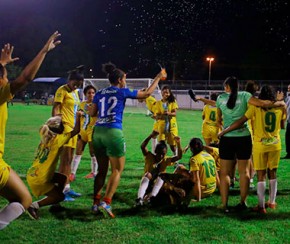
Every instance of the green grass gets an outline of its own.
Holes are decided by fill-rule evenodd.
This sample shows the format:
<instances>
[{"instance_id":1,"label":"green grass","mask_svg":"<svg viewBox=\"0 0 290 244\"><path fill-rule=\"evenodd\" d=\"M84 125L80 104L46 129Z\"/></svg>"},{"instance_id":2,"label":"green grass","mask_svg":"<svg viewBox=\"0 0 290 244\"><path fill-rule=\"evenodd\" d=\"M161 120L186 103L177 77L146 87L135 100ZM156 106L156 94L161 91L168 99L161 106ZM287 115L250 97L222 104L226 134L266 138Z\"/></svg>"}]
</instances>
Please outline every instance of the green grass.
<instances>
[{"instance_id":1,"label":"green grass","mask_svg":"<svg viewBox=\"0 0 290 244\"><path fill-rule=\"evenodd\" d=\"M249 243L290 243L290 188L289 184L290 174L290 160L281 160L278 172L278 209L274 211L269 210L266 216L259 216L253 213L232 213L225 215L219 212L215 207L220 204L220 197L217 193L213 196L198 203L191 203L188 210L182 213L165 210L159 211L148 209L137 211L133 207L143 170L143 159L139 146L141 142L151 131L153 122L141 108L127 108L124 117L124 132L127 145L127 157L125 169L113 201L113 208L117 219L106 219L91 214L90 210L92 203L93 180L83 179L90 169L90 157L87 149L86 149L77 174L77 180L71 186L84 195L72 203L63 203L67 210L57 214L51 214L46 206L40 210L41 217L39 221L33 221L25 214L11 224L7 228L0 232L0 243L113 243ZM20 175L25 175L32 162L35 150L39 142L38 128L51 115L51 107L35 105L27 106L20 104L16 104L9 108L9 117L6 136L5 159ZM178 114L178 124L183 147L187 144L190 137L201 137L201 111L180 110ZM239 190L237 186L231 193L229 204L234 205L239 202ZM255 191L251 191L248 200L249 207L256 205L257 199ZM181 161L187 163L191 154L187 153ZM6 199L0 198L0 206L3 207L6 203ZM284 143L284 132L282 129L281 136ZM285 155L284 148L281 155Z\"/></svg>"}]
</instances>

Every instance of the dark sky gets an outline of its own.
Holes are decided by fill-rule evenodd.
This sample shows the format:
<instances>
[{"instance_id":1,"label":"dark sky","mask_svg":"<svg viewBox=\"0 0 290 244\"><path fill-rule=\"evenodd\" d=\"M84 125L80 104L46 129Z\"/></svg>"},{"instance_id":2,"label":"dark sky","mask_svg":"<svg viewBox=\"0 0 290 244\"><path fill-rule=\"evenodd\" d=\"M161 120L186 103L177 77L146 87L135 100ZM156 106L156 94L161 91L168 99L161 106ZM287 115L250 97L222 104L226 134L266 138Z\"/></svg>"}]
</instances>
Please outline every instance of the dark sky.
<instances>
[{"instance_id":1,"label":"dark sky","mask_svg":"<svg viewBox=\"0 0 290 244\"><path fill-rule=\"evenodd\" d=\"M80 64L85 64L88 71L91 67L95 77L105 77L101 72L101 64L108 61L112 61L120 68L129 72L129 77L153 77L158 71L158 63L165 65L171 80L175 65L176 79L208 79L208 64L205 60L208 55L215 57L212 67L212 79L223 79L230 75L234 75L241 79L290 79L289 10L289 3L285 0L186 0L144 0L111 0L0 0L0 15L1 45L10 41L15 47L15 55L21 58L18 64L22 66L33 57L36 51L53 31L57 30L62 33L62 43L55 52L50 54L39 74L49 76L66 75L66 71Z\"/></svg>"}]
</instances>

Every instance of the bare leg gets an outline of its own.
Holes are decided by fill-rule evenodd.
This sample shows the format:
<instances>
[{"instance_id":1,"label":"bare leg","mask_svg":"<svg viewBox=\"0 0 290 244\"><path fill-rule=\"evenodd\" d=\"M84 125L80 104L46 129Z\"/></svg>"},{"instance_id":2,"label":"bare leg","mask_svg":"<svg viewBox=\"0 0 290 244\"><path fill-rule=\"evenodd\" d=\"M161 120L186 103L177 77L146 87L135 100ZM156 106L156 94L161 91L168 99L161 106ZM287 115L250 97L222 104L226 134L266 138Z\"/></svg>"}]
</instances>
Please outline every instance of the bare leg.
<instances>
[{"instance_id":1,"label":"bare leg","mask_svg":"<svg viewBox=\"0 0 290 244\"><path fill-rule=\"evenodd\" d=\"M224 207L227 207L228 203L228 195L230 183L230 178L233 174L234 169L235 165L235 160L227 160L221 159L221 163L220 176L221 174L220 181L220 192L221 196L222 204Z\"/></svg>"},{"instance_id":2,"label":"bare leg","mask_svg":"<svg viewBox=\"0 0 290 244\"><path fill-rule=\"evenodd\" d=\"M250 160L238 160L238 169L240 177L240 189L241 203L245 203L248 195L250 178L249 167L250 169Z\"/></svg>"},{"instance_id":3,"label":"bare leg","mask_svg":"<svg viewBox=\"0 0 290 244\"><path fill-rule=\"evenodd\" d=\"M67 176L67 179L69 179L69 176L71 172L71 164L73 156L74 148L68 147L63 147L63 150L61 154L60 159L59 173L63 174ZM69 180L67 180L67 183L69 183Z\"/></svg>"},{"instance_id":4,"label":"bare leg","mask_svg":"<svg viewBox=\"0 0 290 244\"><path fill-rule=\"evenodd\" d=\"M10 169L10 175L7 183L6 183L5 187L1 189L0 194L2 196L7 199L10 203L13 202L18 202L26 209L29 207L32 201L32 198L27 188L23 182L13 169Z\"/></svg>"},{"instance_id":5,"label":"bare leg","mask_svg":"<svg viewBox=\"0 0 290 244\"><path fill-rule=\"evenodd\" d=\"M105 198L112 198L118 186L125 164L125 156L123 156L118 158L114 157L110 157L111 166L111 170L112 172L109 179L106 190Z\"/></svg>"},{"instance_id":6,"label":"bare leg","mask_svg":"<svg viewBox=\"0 0 290 244\"><path fill-rule=\"evenodd\" d=\"M98 165L99 165L98 169L99 171L96 177L95 176L94 185L94 196L98 194L101 194L102 189L104 185L108 170L109 164L109 158L106 156L97 156Z\"/></svg>"}]
</instances>

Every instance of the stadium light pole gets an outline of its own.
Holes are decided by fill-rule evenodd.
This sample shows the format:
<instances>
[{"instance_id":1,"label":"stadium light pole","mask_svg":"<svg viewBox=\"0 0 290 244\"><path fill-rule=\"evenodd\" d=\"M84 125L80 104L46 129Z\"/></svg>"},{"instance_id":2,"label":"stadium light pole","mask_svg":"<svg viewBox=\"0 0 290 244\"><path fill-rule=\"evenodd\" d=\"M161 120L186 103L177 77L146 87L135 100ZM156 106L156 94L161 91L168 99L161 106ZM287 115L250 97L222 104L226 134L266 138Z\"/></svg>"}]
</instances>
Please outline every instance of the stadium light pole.
<instances>
[{"instance_id":1,"label":"stadium light pole","mask_svg":"<svg viewBox=\"0 0 290 244\"><path fill-rule=\"evenodd\" d=\"M206 59L209 63L209 68L208 83L209 88L210 87L211 75L211 64L214 60L214 58L212 57L207 57Z\"/></svg>"}]
</instances>

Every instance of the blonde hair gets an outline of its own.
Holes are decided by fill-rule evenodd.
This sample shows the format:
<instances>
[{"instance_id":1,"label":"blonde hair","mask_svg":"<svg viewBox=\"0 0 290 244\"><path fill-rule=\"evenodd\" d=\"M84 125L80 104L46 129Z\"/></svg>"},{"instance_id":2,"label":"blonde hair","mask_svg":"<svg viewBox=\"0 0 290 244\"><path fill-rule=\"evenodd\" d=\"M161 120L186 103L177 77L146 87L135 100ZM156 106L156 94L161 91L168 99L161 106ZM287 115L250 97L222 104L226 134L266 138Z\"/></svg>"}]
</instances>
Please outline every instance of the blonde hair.
<instances>
[{"instance_id":1,"label":"blonde hair","mask_svg":"<svg viewBox=\"0 0 290 244\"><path fill-rule=\"evenodd\" d=\"M47 144L56 134L61 132L63 129L62 120L61 122L61 117L57 116L55 116L50 118L49 118L44 125L41 126L40 131L41 141L43 144Z\"/></svg>"}]
</instances>

